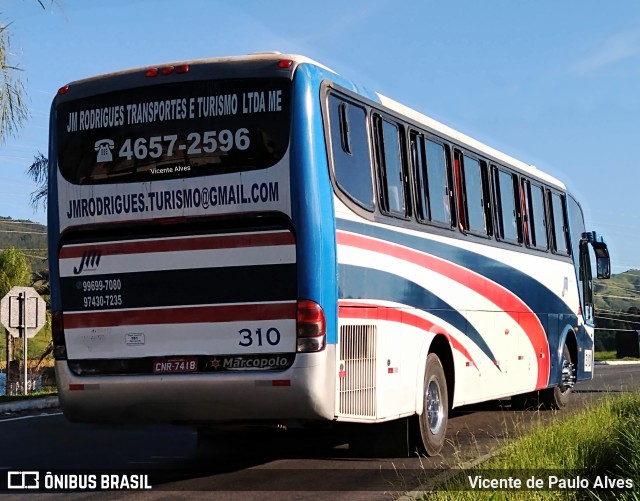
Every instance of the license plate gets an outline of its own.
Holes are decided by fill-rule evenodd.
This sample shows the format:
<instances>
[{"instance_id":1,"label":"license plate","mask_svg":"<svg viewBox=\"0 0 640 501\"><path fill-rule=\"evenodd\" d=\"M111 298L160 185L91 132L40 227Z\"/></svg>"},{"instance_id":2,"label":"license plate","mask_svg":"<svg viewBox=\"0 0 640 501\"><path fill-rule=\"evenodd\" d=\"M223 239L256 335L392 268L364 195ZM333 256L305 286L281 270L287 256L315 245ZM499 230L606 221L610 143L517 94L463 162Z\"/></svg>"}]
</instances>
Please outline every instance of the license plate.
<instances>
[{"instance_id":1,"label":"license plate","mask_svg":"<svg viewBox=\"0 0 640 501\"><path fill-rule=\"evenodd\" d=\"M154 359L153 373L157 374L178 373L196 372L198 367L198 357L160 357Z\"/></svg>"}]
</instances>

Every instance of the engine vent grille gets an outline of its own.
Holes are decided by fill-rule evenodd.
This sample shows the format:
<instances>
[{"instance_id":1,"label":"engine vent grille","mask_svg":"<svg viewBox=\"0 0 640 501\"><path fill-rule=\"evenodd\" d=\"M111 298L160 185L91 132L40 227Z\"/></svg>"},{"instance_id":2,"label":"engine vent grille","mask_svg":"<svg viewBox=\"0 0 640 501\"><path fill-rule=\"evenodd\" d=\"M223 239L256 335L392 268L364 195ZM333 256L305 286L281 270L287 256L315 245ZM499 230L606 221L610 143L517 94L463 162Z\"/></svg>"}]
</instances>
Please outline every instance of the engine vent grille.
<instances>
[{"instance_id":1,"label":"engine vent grille","mask_svg":"<svg viewBox=\"0 0 640 501\"><path fill-rule=\"evenodd\" d=\"M375 418L376 414L376 340L377 330L375 325L343 325L340 329L340 358L339 413L345 417L368 417Z\"/></svg>"}]
</instances>

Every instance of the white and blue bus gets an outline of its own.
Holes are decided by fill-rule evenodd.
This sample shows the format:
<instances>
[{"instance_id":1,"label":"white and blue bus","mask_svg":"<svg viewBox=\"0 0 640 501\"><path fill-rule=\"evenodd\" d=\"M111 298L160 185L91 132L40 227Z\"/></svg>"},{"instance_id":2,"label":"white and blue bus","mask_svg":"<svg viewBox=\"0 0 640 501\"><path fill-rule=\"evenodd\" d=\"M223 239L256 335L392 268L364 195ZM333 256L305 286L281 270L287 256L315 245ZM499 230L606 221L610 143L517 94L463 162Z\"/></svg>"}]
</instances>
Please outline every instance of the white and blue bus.
<instances>
[{"instance_id":1,"label":"white and blue bus","mask_svg":"<svg viewBox=\"0 0 640 501\"><path fill-rule=\"evenodd\" d=\"M514 402L534 396L543 404L563 408L575 383L593 377L594 317L589 244L594 248L599 277L609 276L609 255L603 240L585 229L581 206L557 179L344 78L324 66L300 56L262 53L134 69L74 82L60 89L52 105L49 159L49 243L56 373L62 410L70 420L88 422L161 422L206 426L231 423L414 422L424 452L436 455L443 445L450 408L512 395Z\"/></svg>"}]
</instances>

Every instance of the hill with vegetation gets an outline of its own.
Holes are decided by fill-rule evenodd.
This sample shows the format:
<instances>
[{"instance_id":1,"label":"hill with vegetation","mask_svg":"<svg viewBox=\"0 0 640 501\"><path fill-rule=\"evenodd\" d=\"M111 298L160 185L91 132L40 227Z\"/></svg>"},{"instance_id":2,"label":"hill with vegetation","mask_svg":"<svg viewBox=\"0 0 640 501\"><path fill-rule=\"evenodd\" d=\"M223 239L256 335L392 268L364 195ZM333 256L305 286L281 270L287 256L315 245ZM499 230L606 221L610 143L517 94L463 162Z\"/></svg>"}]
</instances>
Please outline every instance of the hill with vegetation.
<instances>
[{"instance_id":1,"label":"hill with vegetation","mask_svg":"<svg viewBox=\"0 0 640 501\"><path fill-rule=\"evenodd\" d=\"M615 341L617 332L640 330L640 270L629 270L613 276L608 280L595 280L594 287L596 323L598 328L596 332L596 351L615 351Z\"/></svg>"},{"instance_id":2,"label":"hill with vegetation","mask_svg":"<svg viewBox=\"0 0 640 501\"><path fill-rule=\"evenodd\" d=\"M39 272L48 268L47 257L47 227L38 223L26 220L16 220L9 217L4 217L0 216L0 251L12 247L20 249L28 259L34 272Z\"/></svg>"}]
</instances>

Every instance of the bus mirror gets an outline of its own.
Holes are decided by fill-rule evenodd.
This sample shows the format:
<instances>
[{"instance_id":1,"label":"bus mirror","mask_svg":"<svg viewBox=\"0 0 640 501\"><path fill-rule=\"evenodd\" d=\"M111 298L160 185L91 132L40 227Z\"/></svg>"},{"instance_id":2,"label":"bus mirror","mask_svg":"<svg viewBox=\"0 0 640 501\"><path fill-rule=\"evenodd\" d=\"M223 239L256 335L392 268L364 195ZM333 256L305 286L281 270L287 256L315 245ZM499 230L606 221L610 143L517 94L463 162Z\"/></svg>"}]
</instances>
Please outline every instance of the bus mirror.
<instances>
[{"instance_id":1,"label":"bus mirror","mask_svg":"<svg viewBox=\"0 0 640 501\"><path fill-rule=\"evenodd\" d=\"M607 245L602 237L598 237L595 231L583 233L582 237L592 244L596 257L597 277L599 279L610 279L611 273L610 258Z\"/></svg>"},{"instance_id":2,"label":"bus mirror","mask_svg":"<svg viewBox=\"0 0 640 501\"><path fill-rule=\"evenodd\" d=\"M609 279L611 275L610 268L610 259L607 255L607 257L597 258L597 278L602 279Z\"/></svg>"}]
</instances>

